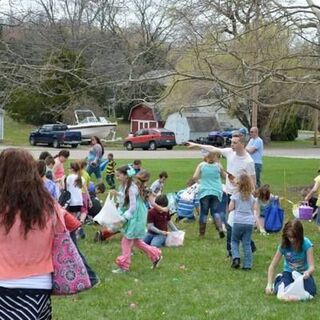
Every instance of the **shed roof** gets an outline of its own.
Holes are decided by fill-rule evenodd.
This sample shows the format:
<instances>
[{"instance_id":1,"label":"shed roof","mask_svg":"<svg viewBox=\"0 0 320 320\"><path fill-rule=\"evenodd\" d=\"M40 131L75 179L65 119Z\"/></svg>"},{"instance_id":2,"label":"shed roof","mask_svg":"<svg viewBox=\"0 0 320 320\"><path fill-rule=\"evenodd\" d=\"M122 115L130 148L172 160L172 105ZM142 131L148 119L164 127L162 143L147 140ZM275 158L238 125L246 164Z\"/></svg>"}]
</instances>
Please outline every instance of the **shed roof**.
<instances>
[{"instance_id":1,"label":"shed roof","mask_svg":"<svg viewBox=\"0 0 320 320\"><path fill-rule=\"evenodd\" d=\"M186 116L189 126L191 132L209 132L215 130L220 130L220 126L215 116L211 115L212 116Z\"/></svg>"},{"instance_id":2,"label":"shed roof","mask_svg":"<svg viewBox=\"0 0 320 320\"><path fill-rule=\"evenodd\" d=\"M158 121L162 121L162 119L161 114L159 109L155 104L145 103L139 103L131 108L130 111L128 118L130 121L131 119L132 111L136 108L140 106L151 109L152 111L154 120Z\"/></svg>"}]
</instances>

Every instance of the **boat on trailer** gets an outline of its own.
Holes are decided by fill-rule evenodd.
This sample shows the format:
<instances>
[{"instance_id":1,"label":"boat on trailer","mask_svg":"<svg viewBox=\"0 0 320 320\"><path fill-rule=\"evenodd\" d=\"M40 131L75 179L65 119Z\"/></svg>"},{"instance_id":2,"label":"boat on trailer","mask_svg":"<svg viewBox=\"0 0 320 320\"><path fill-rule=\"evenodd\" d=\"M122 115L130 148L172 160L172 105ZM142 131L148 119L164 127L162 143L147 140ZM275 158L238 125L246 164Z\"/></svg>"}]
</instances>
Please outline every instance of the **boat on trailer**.
<instances>
[{"instance_id":1,"label":"boat on trailer","mask_svg":"<svg viewBox=\"0 0 320 320\"><path fill-rule=\"evenodd\" d=\"M69 129L72 130L80 131L82 135L82 140L90 140L92 136L96 136L101 139L105 140L110 139L114 139L117 125L117 123L108 121L105 117L101 117L97 118L93 111L88 109L79 110L74 110L75 120L75 124L69 125L68 126Z\"/></svg>"}]
</instances>

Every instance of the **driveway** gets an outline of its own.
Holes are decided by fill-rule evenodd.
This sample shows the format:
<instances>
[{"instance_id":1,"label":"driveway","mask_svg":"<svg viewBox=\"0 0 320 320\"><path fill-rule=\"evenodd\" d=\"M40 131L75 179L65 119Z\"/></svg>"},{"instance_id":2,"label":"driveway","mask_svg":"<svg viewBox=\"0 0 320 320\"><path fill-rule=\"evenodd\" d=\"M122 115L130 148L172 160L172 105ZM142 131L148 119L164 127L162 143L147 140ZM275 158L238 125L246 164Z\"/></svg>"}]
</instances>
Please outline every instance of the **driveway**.
<instances>
[{"instance_id":1,"label":"driveway","mask_svg":"<svg viewBox=\"0 0 320 320\"><path fill-rule=\"evenodd\" d=\"M184 150L167 150L163 149L154 151L132 150L134 151L120 150L110 150L106 147L105 155L111 151L114 155L115 159L166 159L201 158L202 156L200 150L188 150L187 148ZM265 149L264 156L279 157L299 158L308 159L320 159L320 148L288 149L279 149L277 148L273 149ZM70 149L71 158L76 159L82 159L86 158L88 153L89 147L87 146L81 146L76 149ZM39 154L43 151L49 151L53 155L57 154L60 149L56 149L45 147L33 147L29 146L24 148L28 150L32 153L34 157L38 158ZM0 151L11 146L0 145Z\"/></svg>"}]
</instances>

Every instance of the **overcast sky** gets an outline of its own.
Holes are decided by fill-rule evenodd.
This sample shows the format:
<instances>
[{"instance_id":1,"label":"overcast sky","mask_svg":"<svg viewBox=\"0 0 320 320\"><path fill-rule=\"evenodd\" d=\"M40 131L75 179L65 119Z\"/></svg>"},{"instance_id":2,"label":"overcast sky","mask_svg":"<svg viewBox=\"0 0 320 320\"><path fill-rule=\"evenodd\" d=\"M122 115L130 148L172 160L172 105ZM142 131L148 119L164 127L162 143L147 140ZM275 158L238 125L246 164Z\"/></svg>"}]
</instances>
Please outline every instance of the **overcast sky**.
<instances>
[{"instance_id":1,"label":"overcast sky","mask_svg":"<svg viewBox=\"0 0 320 320\"><path fill-rule=\"evenodd\" d=\"M29 9L31 9L35 10L40 7L37 3L37 0L0 0L0 14L4 12L8 12L9 8L10 10L10 4L9 6L10 2L14 11L19 12L23 12ZM306 0L278 0L279 3L284 2L288 3L289 1L291 5L297 4L306 5L308 5L307 4ZM320 6L320 0L312 0L315 4Z\"/></svg>"}]
</instances>

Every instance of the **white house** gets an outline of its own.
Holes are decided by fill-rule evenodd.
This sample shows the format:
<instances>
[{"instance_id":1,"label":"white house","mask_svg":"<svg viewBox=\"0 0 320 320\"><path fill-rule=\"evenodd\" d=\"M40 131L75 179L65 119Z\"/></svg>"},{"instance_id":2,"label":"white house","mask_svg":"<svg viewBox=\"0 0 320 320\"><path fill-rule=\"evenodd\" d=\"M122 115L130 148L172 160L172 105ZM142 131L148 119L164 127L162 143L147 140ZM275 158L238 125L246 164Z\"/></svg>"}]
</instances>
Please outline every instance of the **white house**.
<instances>
[{"instance_id":1,"label":"white house","mask_svg":"<svg viewBox=\"0 0 320 320\"><path fill-rule=\"evenodd\" d=\"M220 130L220 126L215 116L211 111L211 113L205 112L199 108L195 108L186 108L181 111L170 114L167 119L165 124L165 128L174 132L176 137L177 144L179 144L202 137L208 136L209 132L217 130Z\"/></svg>"}]
</instances>

